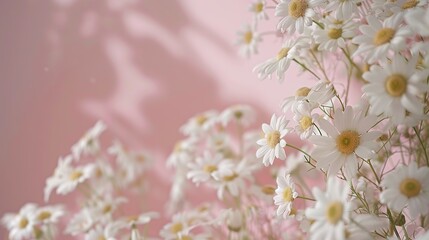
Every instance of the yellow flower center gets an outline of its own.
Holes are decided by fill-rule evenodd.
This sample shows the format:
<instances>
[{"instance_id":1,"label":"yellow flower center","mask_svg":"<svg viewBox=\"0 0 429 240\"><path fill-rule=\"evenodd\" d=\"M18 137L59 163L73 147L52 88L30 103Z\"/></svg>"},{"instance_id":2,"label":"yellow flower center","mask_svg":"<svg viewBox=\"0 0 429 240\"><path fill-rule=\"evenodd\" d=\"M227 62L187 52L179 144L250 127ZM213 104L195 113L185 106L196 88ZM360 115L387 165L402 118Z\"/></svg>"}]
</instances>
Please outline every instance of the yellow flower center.
<instances>
[{"instance_id":1,"label":"yellow flower center","mask_svg":"<svg viewBox=\"0 0 429 240\"><path fill-rule=\"evenodd\" d=\"M182 223L174 223L173 225L172 223L171 229L170 229L172 233L176 234L182 231L183 230L183 226Z\"/></svg>"},{"instance_id":2,"label":"yellow flower center","mask_svg":"<svg viewBox=\"0 0 429 240\"><path fill-rule=\"evenodd\" d=\"M408 0L404 2L402 6L403 9L415 8L414 7L420 2L417 0Z\"/></svg>"},{"instance_id":3,"label":"yellow flower center","mask_svg":"<svg viewBox=\"0 0 429 240\"><path fill-rule=\"evenodd\" d=\"M112 206L109 204L107 204L107 206L106 204L102 210L102 213L105 214L106 214L112 211Z\"/></svg>"},{"instance_id":4,"label":"yellow flower center","mask_svg":"<svg viewBox=\"0 0 429 240\"><path fill-rule=\"evenodd\" d=\"M413 178L407 178L403 180L400 185L400 191L401 193L409 198L419 195L419 194L421 190L421 183L417 180Z\"/></svg>"},{"instance_id":5,"label":"yellow flower center","mask_svg":"<svg viewBox=\"0 0 429 240\"><path fill-rule=\"evenodd\" d=\"M403 95L406 91L407 87L407 81L405 77L403 75L399 74L394 74L386 78L385 83L385 87L388 94L394 97L398 97Z\"/></svg>"},{"instance_id":6,"label":"yellow flower center","mask_svg":"<svg viewBox=\"0 0 429 240\"><path fill-rule=\"evenodd\" d=\"M326 217L329 223L334 224L338 223L338 221L340 221L342 217L344 209L343 210L343 205L342 203L338 201L334 201L327 206L325 214L326 214Z\"/></svg>"},{"instance_id":7,"label":"yellow flower center","mask_svg":"<svg viewBox=\"0 0 429 240\"><path fill-rule=\"evenodd\" d=\"M308 3L304 0L292 0L289 4L288 9L289 15L295 18L296 19L304 16L306 11L308 7Z\"/></svg>"},{"instance_id":8,"label":"yellow flower center","mask_svg":"<svg viewBox=\"0 0 429 240\"><path fill-rule=\"evenodd\" d=\"M238 174L234 173L231 175L223 177L223 180L227 182L228 182L232 181L238 177Z\"/></svg>"},{"instance_id":9,"label":"yellow flower center","mask_svg":"<svg viewBox=\"0 0 429 240\"><path fill-rule=\"evenodd\" d=\"M377 46L379 46L389 42L393 37L395 33L395 30L391 28L382 28L376 33L374 39L373 38L373 43Z\"/></svg>"},{"instance_id":10,"label":"yellow flower center","mask_svg":"<svg viewBox=\"0 0 429 240\"><path fill-rule=\"evenodd\" d=\"M33 234L35 239L41 239L41 238L43 235L43 231L39 228L34 226L33 229Z\"/></svg>"},{"instance_id":11,"label":"yellow flower center","mask_svg":"<svg viewBox=\"0 0 429 240\"><path fill-rule=\"evenodd\" d=\"M21 218L21 219L19 223L19 228L22 229L26 228L29 223L29 220L25 217Z\"/></svg>"},{"instance_id":12,"label":"yellow flower center","mask_svg":"<svg viewBox=\"0 0 429 240\"><path fill-rule=\"evenodd\" d=\"M308 116L304 116L300 119L299 123L300 127L304 130L307 130L312 124L312 118Z\"/></svg>"},{"instance_id":13,"label":"yellow flower center","mask_svg":"<svg viewBox=\"0 0 429 240\"><path fill-rule=\"evenodd\" d=\"M275 188L272 186L266 185L268 186L263 186L261 189L264 194L269 195L274 195L275 193Z\"/></svg>"},{"instance_id":14,"label":"yellow flower center","mask_svg":"<svg viewBox=\"0 0 429 240\"><path fill-rule=\"evenodd\" d=\"M99 240L105 240L107 239L103 236L99 236L98 239Z\"/></svg>"},{"instance_id":15,"label":"yellow flower center","mask_svg":"<svg viewBox=\"0 0 429 240\"><path fill-rule=\"evenodd\" d=\"M275 147L280 141L280 132L278 131L275 131L268 133L266 137L268 146L271 148L275 148Z\"/></svg>"},{"instance_id":16,"label":"yellow flower center","mask_svg":"<svg viewBox=\"0 0 429 240\"><path fill-rule=\"evenodd\" d=\"M290 49L288 48L283 48L278 52L277 56L277 60L280 60L286 57Z\"/></svg>"},{"instance_id":17,"label":"yellow flower center","mask_svg":"<svg viewBox=\"0 0 429 240\"><path fill-rule=\"evenodd\" d=\"M213 165L206 165L203 167L203 171L209 173L211 173L217 170L217 166Z\"/></svg>"},{"instance_id":18,"label":"yellow flower center","mask_svg":"<svg viewBox=\"0 0 429 240\"><path fill-rule=\"evenodd\" d=\"M182 236L181 236L180 240L192 240L192 238L190 236L186 235Z\"/></svg>"},{"instance_id":19,"label":"yellow flower center","mask_svg":"<svg viewBox=\"0 0 429 240\"><path fill-rule=\"evenodd\" d=\"M181 142L177 142L174 147L174 148L173 152L178 153L182 151L182 143Z\"/></svg>"},{"instance_id":20,"label":"yellow flower center","mask_svg":"<svg viewBox=\"0 0 429 240\"><path fill-rule=\"evenodd\" d=\"M51 213L48 211L43 211L39 213L37 217L37 218L39 221L43 221L50 218L51 217Z\"/></svg>"},{"instance_id":21,"label":"yellow flower center","mask_svg":"<svg viewBox=\"0 0 429 240\"><path fill-rule=\"evenodd\" d=\"M243 112L241 111L236 111L235 110L234 115L236 119L241 119L243 116Z\"/></svg>"},{"instance_id":22,"label":"yellow flower center","mask_svg":"<svg viewBox=\"0 0 429 240\"><path fill-rule=\"evenodd\" d=\"M333 39L337 39L341 37L342 35L342 29L340 28L331 28L330 30L329 28L328 34L329 38Z\"/></svg>"},{"instance_id":23,"label":"yellow flower center","mask_svg":"<svg viewBox=\"0 0 429 240\"><path fill-rule=\"evenodd\" d=\"M293 199L293 195L292 195L293 193L291 188L289 187L288 187L284 189L283 194L283 200L286 202L291 202Z\"/></svg>"},{"instance_id":24,"label":"yellow flower center","mask_svg":"<svg viewBox=\"0 0 429 240\"><path fill-rule=\"evenodd\" d=\"M81 171L77 170L73 171L69 176L69 178L71 181L75 181L78 180L81 176L82 178L83 173Z\"/></svg>"},{"instance_id":25,"label":"yellow flower center","mask_svg":"<svg viewBox=\"0 0 429 240\"><path fill-rule=\"evenodd\" d=\"M336 140L336 144L338 151L344 154L350 154L355 151L355 149L359 146L360 142L360 138L359 134L355 131L351 130L346 130L341 133L341 134L337 136Z\"/></svg>"},{"instance_id":26,"label":"yellow flower center","mask_svg":"<svg viewBox=\"0 0 429 240\"><path fill-rule=\"evenodd\" d=\"M200 115L196 117L195 116L195 120L198 125L201 126L207 121L207 117L203 115Z\"/></svg>"},{"instance_id":27,"label":"yellow flower center","mask_svg":"<svg viewBox=\"0 0 429 240\"><path fill-rule=\"evenodd\" d=\"M256 5L255 3L254 10L257 14L258 13L262 12L264 8L264 4L262 3L257 3Z\"/></svg>"},{"instance_id":28,"label":"yellow flower center","mask_svg":"<svg viewBox=\"0 0 429 240\"><path fill-rule=\"evenodd\" d=\"M304 97L308 95L311 90L310 88L306 87L302 87L300 88L295 92L295 96L299 97L300 96Z\"/></svg>"},{"instance_id":29,"label":"yellow flower center","mask_svg":"<svg viewBox=\"0 0 429 240\"><path fill-rule=\"evenodd\" d=\"M250 31L246 31L248 32L244 33L243 39L246 44L250 44L253 38L253 33Z\"/></svg>"}]
</instances>

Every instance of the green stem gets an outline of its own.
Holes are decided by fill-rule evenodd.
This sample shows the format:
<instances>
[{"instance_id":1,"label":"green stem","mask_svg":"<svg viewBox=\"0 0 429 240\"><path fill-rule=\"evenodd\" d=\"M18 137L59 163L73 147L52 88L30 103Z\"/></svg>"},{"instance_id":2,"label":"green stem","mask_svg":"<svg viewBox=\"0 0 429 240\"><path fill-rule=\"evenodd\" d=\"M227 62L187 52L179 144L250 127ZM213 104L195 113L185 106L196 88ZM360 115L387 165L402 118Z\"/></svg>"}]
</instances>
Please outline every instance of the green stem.
<instances>
[{"instance_id":1,"label":"green stem","mask_svg":"<svg viewBox=\"0 0 429 240\"><path fill-rule=\"evenodd\" d=\"M414 131L416 134L421 145L424 152L425 157L427 165L428 167L429 165L429 160L426 148L418 132L417 131L416 127L413 127Z\"/></svg>"},{"instance_id":2,"label":"green stem","mask_svg":"<svg viewBox=\"0 0 429 240\"><path fill-rule=\"evenodd\" d=\"M306 65L302 63L295 59L293 59L293 61L300 65L302 67L306 70L310 72L312 74L319 80L320 80L320 77L306 66L304 66Z\"/></svg>"}]
</instances>

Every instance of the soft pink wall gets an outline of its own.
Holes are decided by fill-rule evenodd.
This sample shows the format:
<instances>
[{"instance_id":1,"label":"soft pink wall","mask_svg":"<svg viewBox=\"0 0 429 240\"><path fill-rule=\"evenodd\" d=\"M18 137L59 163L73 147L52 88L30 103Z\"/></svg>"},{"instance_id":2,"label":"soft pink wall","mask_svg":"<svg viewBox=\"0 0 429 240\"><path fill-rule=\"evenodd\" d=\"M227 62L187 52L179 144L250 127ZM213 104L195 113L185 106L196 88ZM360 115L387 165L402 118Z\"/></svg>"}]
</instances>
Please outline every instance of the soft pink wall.
<instances>
[{"instance_id":1,"label":"soft pink wall","mask_svg":"<svg viewBox=\"0 0 429 240\"><path fill-rule=\"evenodd\" d=\"M0 216L9 211L16 211L25 203L30 201L41 203L45 179L52 174L59 156L67 154L71 145L91 126L99 119L107 123L110 137L114 136L134 148L147 148L157 157L157 170L152 175L165 190L153 197L165 200L170 179L163 168L165 159L176 141L181 138L178 129L189 117L198 112L213 108L220 109L235 103L249 103L258 109L260 121L268 121L269 115L278 110L282 99L292 93L303 81L294 76L286 79L287 84L279 85L276 80L259 81L251 71L253 66L273 54L280 45L280 41L271 37L266 38L262 47L271 49L249 60L236 56L237 48L232 44L236 39L236 32L242 24L250 21L251 15L247 11L248 1L218 0L214 1L140 0L133 1L119 0L58 0L54 1L20 0L0 0L0 113ZM1 227L0 238L4 233Z\"/></svg>"}]
</instances>

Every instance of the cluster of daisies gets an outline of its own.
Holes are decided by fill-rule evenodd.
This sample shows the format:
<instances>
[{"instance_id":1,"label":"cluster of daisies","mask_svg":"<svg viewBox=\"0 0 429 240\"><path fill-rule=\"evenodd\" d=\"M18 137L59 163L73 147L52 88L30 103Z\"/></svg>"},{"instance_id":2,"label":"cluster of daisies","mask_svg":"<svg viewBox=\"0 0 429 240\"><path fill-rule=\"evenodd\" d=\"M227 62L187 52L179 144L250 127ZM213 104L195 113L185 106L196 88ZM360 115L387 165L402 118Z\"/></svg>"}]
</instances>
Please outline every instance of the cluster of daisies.
<instances>
[{"instance_id":1,"label":"cluster of daisies","mask_svg":"<svg viewBox=\"0 0 429 240\"><path fill-rule=\"evenodd\" d=\"M255 0L248 9L254 14L253 22L238 33L241 52L246 56L256 54L263 37L271 36L281 39L282 43L274 57L256 66L253 70L261 80L274 77L283 83L287 69L294 64L303 71L302 78L314 79L314 84L297 89L295 95L285 99L281 107L282 113L272 115L270 123L262 124L263 136L256 142L259 146L255 154L265 166L278 169L277 164L283 165L288 169L294 169L297 164L306 164L307 171L277 171L276 179L277 187L272 200L277 209L276 215L282 217L285 225L297 221L305 239L329 240L364 239L429 239L429 102L428 98L429 82L429 9L427 0L388 1L384 0ZM276 25L264 32L258 30L264 20L268 23L276 21ZM361 94L359 101L351 102L351 91ZM299 138L299 143L292 144L290 138ZM298 152L299 156L292 156L292 152Z\"/></svg>"},{"instance_id":2,"label":"cluster of daisies","mask_svg":"<svg viewBox=\"0 0 429 240\"><path fill-rule=\"evenodd\" d=\"M49 203L51 194L64 195L72 194L78 201L79 206L51 205L39 206L33 203L26 204L16 213L7 213L2 217L1 222L9 231L8 239L13 240L22 240L26 239L49 240L58 239L68 235L76 238L88 240L128 239L137 240L143 239L142 228L153 219L159 217L157 212L144 212L125 216L123 206L130 199L126 197L132 194L138 195L145 192L148 187L144 182L145 174L151 164L151 160L145 151L132 151L123 146L119 141L115 141L109 148L103 149L100 142L100 135L107 128L102 122L98 122L73 146L69 155L60 158L52 176L47 179L44 191L45 203Z\"/></svg>"}]
</instances>

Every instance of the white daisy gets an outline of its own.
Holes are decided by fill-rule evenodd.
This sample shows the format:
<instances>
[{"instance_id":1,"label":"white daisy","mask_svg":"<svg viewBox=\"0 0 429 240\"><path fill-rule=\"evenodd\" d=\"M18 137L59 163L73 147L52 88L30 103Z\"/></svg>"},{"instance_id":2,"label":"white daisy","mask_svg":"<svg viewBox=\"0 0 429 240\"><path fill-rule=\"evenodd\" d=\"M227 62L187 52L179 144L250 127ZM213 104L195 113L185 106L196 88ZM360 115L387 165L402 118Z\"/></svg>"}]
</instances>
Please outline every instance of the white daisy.
<instances>
[{"instance_id":1,"label":"white daisy","mask_svg":"<svg viewBox=\"0 0 429 240\"><path fill-rule=\"evenodd\" d=\"M74 214L72 218L68 221L67 226L65 230L65 233L74 236L76 236L80 234L88 232L94 225L95 223L93 218L91 209L84 207L78 212Z\"/></svg>"},{"instance_id":2,"label":"white daisy","mask_svg":"<svg viewBox=\"0 0 429 240\"><path fill-rule=\"evenodd\" d=\"M422 8L416 8L410 11L408 11L405 15L405 20L410 27L418 34L423 37L429 37L429 8L424 9ZM417 2L417 0L413 1Z\"/></svg>"},{"instance_id":3,"label":"white daisy","mask_svg":"<svg viewBox=\"0 0 429 240\"><path fill-rule=\"evenodd\" d=\"M107 128L103 122L99 121L89 130L85 133L85 134L77 143L72 146L71 150L75 159L75 160L79 160L82 154L96 155L100 150L99 135L100 137L101 133Z\"/></svg>"},{"instance_id":4,"label":"white daisy","mask_svg":"<svg viewBox=\"0 0 429 240\"><path fill-rule=\"evenodd\" d=\"M162 228L159 235L165 239L175 239L179 238L183 235L187 235L189 233L190 229L190 222L191 222L188 216L185 212L181 213L176 213L173 217L171 222L167 224Z\"/></svg>"},{"instance_id":5,"label":"white daisy","mask_svg":"<svg viewBox=\"0 0 429 240\"><path fill-rule=\"evenodd\" d=\"M347 178L352 178L357 174L359 161L358 156L367 159L371 158L378 145L375 140L382 134L377 131L368 131L377 123L377 117L373 116L365 116L354 111L352 107L348 106L343 113L339 108L335 112L332 124L323 119L319 119L320 128L326 132L328 136L311 136L309 141L316 145L311 157L317 161L317 167L321 168L327 171L329 175L336 175L342 167Z\"/></svg>"},{"instance_id":6,"label":"white daisy","mask_svg":"<svg viewBox=\"0 0 429 240\"><path fill-rule=\"evenodd\" d=\"M289 215L292 209L292 203L297 196L298 198L298 194L295 189L295 185L290 176L290 174L285 175L284 173L280 173L276 180L277 184L277 188L275 191L276 195L272 198L274 199L274 204L278 206L277 211L277 216L282 216L285 218Z\"/></svg>"},{"instance_id":7,"label":"white daisy","mask_svg":"<svg viewBox=\"0 0 429 240\"><path fill-rule=\"evenodd\" d=\"M283 32L287 31L288 33L293 34L297 30L299 34L304 32L304 27L311 25L314 18L317 14L313 9L318 6L324 2L323 0L281 0L276 7L275 16L281 17L281 19L276 27Z\"/></svg>"},{"instance_id":8,"label":"white daisy","mask_svg":"<svg viewBox=\"0 0 429 240\"><path fill-rule=\"evenodd\" d=\"M202 182L206 182L212 179L212 173L218 170L218 164L223 160L223 156L221 154L217 154L213 156L207 151L204 153L202 157L197 157L196 161L188 164L189 171L187 174L187 178L193 180L191 181L197 184L197 185Z\"/></svg>"},{"instance_id":9,"label":"white daisy","mask_svg":"<svg viewBox=\"0 0 429 240\"><path fill-rule=\"evenodd\" d=\"M123 228L124 223L123 223L119 221L114 221L108 223L104 225L98 225L93 228L90 229L85 235L85 240L113 240L117 239L117 236L120 229Z\"/></svg>"},{"instance_id":10,"label":"white daisy","mask_svg":"<svg viewBox=\"0 0 429 240\"><path fill-rule=\"evenodd\" d=\"M13 213L8 213L3 216L1 220L2 222L7 228L9 232L9 239L12 240L30 239L33 235L33 229L36 223L34 214L36 213L37 205L32 203L28 203L22 207L17 214Z\"/></svg>"},{"instance_id":11,"label":"white daisy","mask_svg":"<svg viewBox=\"0 0 429 240\"><path fill-rule=\"evenodd\" d=\"M59 158L58 165L54 172L54 175L50 177L46 180L45 193L45 202L49 199L50 194L53 189L56 189L56 193L64 195L74 191L77 185L82 183L88 179L93 175L94 171L94 164L89 164L82 166L74 167L70 165L73 159L70 155L63 158Z\"/></svg>"},{"instance_id":12,"label":"white daisy","mask_svg":"<svg viewBox=\"0 0 429 240\"><path fill-rule=\"evenodd\" d=\"M207 111L196 115L189 119L180 129L182 133L186 136L199 136L204 133L208 131L215 125L217 121L218 114L216 111L210 110L212 111Z\"/></svg>"},{"instance_id":13,"label":"white daisy","mask_svg":"<svg viewBox=\"0 0 429 240\"><path fill-rule=\"evenodd\" d=\"M316 103L320 106L321 105L328 105L329 101L335 96L336 92L336 91L332 83L328 81L323 80L319 80L311 89L307 96L307 100L312 103Z\"/></svg>"},{"instance_id":14,"label":"white daisy","mask_svg":"<svg viewBox=\"0 0 429 240\"><path fill-rule=\"evenodd\" d=\"M239 51L240 56L249 57L258 53L258 43L262 41L261 37L252 26L248 25L244 25L241 30L237 32L238 38L236 42L237 45L240 46Z\"/></svg>"},{"instance_id":15,"label":"white daisy","mask_svg":"<svg viewBox=\"0 0 429 240\"><path fill-rule=\"evenodd\" d=\"M345 224L350 220L350 213L354 210L354 206L349 200L348 196L350 191L349 187L344 183L346 182L332 176L328 178L326 192L323 192L318 188L313 189L313 194L317 202L313 208L307 208L305 214L310 219L314 220L314 222L310 228L310 240L341 240L345 239Z\"/></svg>"},{"instance_id":16,"label":"white daisy","mask_svg":"<svg viewBox=\"0 0 429 240\"><path fill-rule=\"evenodd\" d=\"M364 93L368 96L371 107L371 111L376 114L383 114L391 118L392 122L396 124L403 123L407 111L419 115L423 114L424 105L419 97L429 90L429 86L425 83L428 75L428 71L420 71L416 69L417 56L407 61L400 55L395 55L390 63L384 63L380 66L375 65L371 67L370 71L363 74L363 78L370 82L362 87Z\"/></svg>"},{"instance_id":17,"label":"white daisy","mask_svg":"<svg viewBox=\"0 0 429 240\"><path fill-rule=\"evenodd\" d=\"M356 23L350 19L343 21L335 19L331 16L327 16L327 17L320 21L326 27L322 28L315 28L314 32L314 36L316 43L320 44L318 48L319 51L327 50L328 51L333 52L340 48L345 48L348 40L352 38L356 35L355 31L357 27ZM330 3L342 3L342 1L333 1ZM349 1L343 1L346 2L351 2Z\"/></svg>"},{"instance_id":18,"label":"white daisy","mask_svg":"<svg viewBox=\"0 0 429 240\"><path fill-rule=\"evenodd\" d=\"M250 4L249 9L249 11L253 13L255 21L267 20L269 18L267 13L265 11L266 5L266 1L264 0L255 0L254 2Z\"/></svg>"},{"instance_id":19,"label":"white daisy","mask_svg":"<svg viewBox=\"0 0 429 240\"><path fill-rule=\"evenodd\" d=\"M283 44L276 57L271 58L253 68L253 72L257 72L259 79L263 80L267 78L271 78L272 74L276 74L277 79L281 82L284 80L284 76L286 71L289 67L291 62L298 56L298 51L300 47L304 46L304 42L297 42L296 40L290 39Z\"/></svg>"},{"instance_id":20,"label":"white daisy","mask_svg":"<svg viewBox=\"0 0 429 240\"><path fill-rule=\"evenodd\" d=\"M353 38L352 42L359 45L358 49L354 52L353 56L362 55L365 61L366 61L370 64L376 63L378 60L382 60L389 56L389 51L398 52L406 48L406 39L412 35L411 29L407 26L402 26L403 18L403 14L396 14L381 22L371 15L370 14L367 18L368 25L363 25L358 28L363 33Z\"/></svg>"},{"instance_id":21,"label":"white daisy","mask_svg":"<svg viewBox=\"0 0 429 240\"><path fill-rule=\"evenodd\" d=\"M358 5L363 1L361 0L346 0L342 1L334 0L330 0L327 6L325 7L325 11L329 12L333 12L334 15L336 19L343 20L351 18L354 14L358 13Z\"/></svg>"},{"instance_id":22,"label":"white daisy","mask_svg":"<svg viewBox=\"0 0 429 240\"><path fill-rule=\"evenodd\" d=\"M285 126L289 123L286 121L284 116L277 118L274 113L271 118L270 125L266 124L262 124L262 129L265 135L262 139L258 140L257 143L260 146L256 153L256 158L263 158L263 163L265 166L272 165L276 157L283 160L286 158L286 154L284 148L286 146L286 142L283 138L290 130Z\"/></svg>"},{"instance_id":23,"label":"white daisy","mask_svg":"<svg viewBox=\"0 0 429 240\"><path fill-rule=\"evenodd\" d=\"M240 123L243 126L249 126L255 119L256 115L254 110L250 106L241 104L239 105L235 105L228 108L223 111L220 115L220 120L223 126L225 126L225 127L232 121Z\"/></svg>"},{"instance_id":24,"label":"white daisy","mask_svg":"<svg viewBox=\"0 0 429 240\"><path fill-rule=\"evenodd\" d=\"M290 110L294 111L298 105L300 103L307 100L307 96L311 90L310 88L306 87L302 87L298 89L297 89L294 96L291 96L284 99L282 104L281 107L282 111L286 113L286 112Z\"/></svg>"},{"instance_id":25,"label":"white daisy","mask_svg":"<svg viewBox=\"0 0 429 240\"><path fill-rule=\"evenodd\" d=\"M176 143L172 152L167 159L167 166L169 167L174 166L185 165L190 161L192 160L194 153L195 155L196 145L198 141L199 140L195 137L189 137Z\"/></svg>"},{"instance_id":26,"label":"white daisy","mask_svg":"<svg viewBox=\"0 0 429 240\"><path fill-rule=\"evenodd\" d=\"M38 208L34 215L37 223L48 224L54 224L58 222L60 217L62 217L65 213L64 207L60 205L55 205L53 206L46 206Z\"/></svg>"},{"instance_id":27,"label":"white daisy","mask_svg":"<svg viewBox=\"0 0 429 240\"><path fill-rule=\"evenodd\" d=\"M401 212L406 206L409 210L410 216L414 219L420 214L424 215L429 213L429 167L424 166L419 168L415 162L411 162L408 166L401 165L396 167L393 171L385 175L380 184L383 188L383 190L380 195L380 201L388 205L392 209L397 212Z\"/></svg>"},{"instance_id":28,"label":"white daisy","mask_svg":"<svg viewBox=\"0 0 429 240\"><path fill-rule=\"evenodd\" d=\"M318 114L311 114L311 113L314 108L314 106L308 102L300 102L294 110L294 115L293 119L298 125L294 128L297 134L299 134L300 138L303 139L307 139L312 135L314 130L315 130L315 125L312 123L315 122L318 118Z\"/></svg>"}]
</instances>

